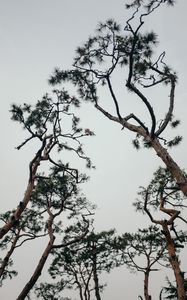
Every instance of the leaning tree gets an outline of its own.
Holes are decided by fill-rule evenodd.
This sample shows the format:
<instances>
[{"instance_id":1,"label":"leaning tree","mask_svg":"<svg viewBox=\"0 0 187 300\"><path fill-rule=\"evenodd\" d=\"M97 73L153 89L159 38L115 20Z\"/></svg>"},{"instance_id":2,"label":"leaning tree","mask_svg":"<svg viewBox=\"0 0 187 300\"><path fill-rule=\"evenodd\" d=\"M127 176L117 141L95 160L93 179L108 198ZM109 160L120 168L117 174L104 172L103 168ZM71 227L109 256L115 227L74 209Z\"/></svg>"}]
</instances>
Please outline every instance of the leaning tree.
<instances>
[{"instance_id":1,"label":"leaning tree","mask_svg":"<svg viewBox=\"0 0 187 300\"><path fill-rule=\"evenodd\" d=\"M64 170L60 170L55 167L48 176L38 175L35 181L35 186L30 199L29 208L26 208L22 214L19 220L4 238L1 240L0 247L3 251L5 257L1 260L0 271L0 278L1 282L7 278L16 275L16 271L11 269L13 262L14 254L26 243L31 243L30 247L32 247L32 242L38 238L42 238L43 251L39 260L36 264L35 268L30 278L21 291L17 299L21 300L25 298L30 292L41 275L41 274L49 256L54 249L61 249L80 242L85 237L88 232L90 222L89 220L94 208L79 191L75 178L65 175ZM1 216L1 220L6 224L9 220L11 212L7 212ZM26 250L26 255L28 255Z\"/></svg>"},{"instance_id":2,"label":"leaning tree","mask_svg":"<svg viewBox=\"0 0 187 300\"><path fill-rule=\"evenodd\" d=\"M174 5L174 0L135 0L125 6L129 9L133 9L133 13L126 22L125 27L120 26L117 22L111 19L99 24L95 35L90 37L83 45L77 48L73 64L73 68L69 70L64 70L56 69L49 80L51 85L56 85L66 82L72 83L77 89L77 94L80 102L83 100L92 102L95 107L99 111L110 120L121 125L121 128L129 130L135 133L134 145L139 148L142 143L147 147L151 147L162 160L175 179L179 188L183 191L184 195L187 196L187 181L183 174L182 170L168 152L167 147L177 144L181 141L181 136L177 136L169 140L166 130L170 124L173 128L179 124L179 120L174 119L174 112L175 92L177 80L177 74L165 63L165 51L156 56L154 51L158 42L156 34L152 31L146 32L144 28L146 19L150 17L162 4ZM134 112L126 113L128 105L131 105L128 98L132 99L132 95L137 98L144 107L146 115ZM163 88L163 99L158 99L156 102L160 101L160 106L167 101L168 108L164 111L164 106L161 114L157 112L152 97ZM110 100L113 103L114 111L106 109ZM124 89L128 90L129 94L125 96ZM170 94L168 98L165 91ZM105 95L102 90L106 91ZM163 135L166 133L167 138Z\"/></svg>"},{"instance_id":3,"label":"leaning tree","mask_svg":"<svg viewBox=\"0 0 187 300\"><path fill-rule=\"evenodd\" d=\"M21 124L27 134L26 139L16 148L19 150L23 148L28 144L37 150L29 164L28 170L29 175L28 182L24 196L18 203L17 208L0 215L0 221L1 224L0 235L1 240L0 247L3 250L0 261L0 275L2 282L8 277L12 278L16 274L16 270L12 270L14 255L24 243L28 243L38 238L44 237L44 248L40 258L30 278L16 299L25 299L37 281L41 274L44 266L53 248L60 248L78 242L87 234L89 225L89 216L92 215L93 206L89 204L84 196L80 194L80 184L86 181L88 177L80 172L67 161L67 157L78 156L78 158L85 160L87 167L92 167L91 160L84 154L81 139L94 133L88 129L82 129L79 125L79 118L74 114L73 107L77 107L79 104L76 97L72 97L64 90L62 91L54 90L52 97L46 94L42 99L37 101L35 105L30 105L25 103L21 105L13 104L10 111L12 115L12 120ZM71 152L73 155L67 156L66 152Z\"/></svg>"},{"instance_id":4,"label":"leaning tree","mask_svg":"<svg viewBox=\"0 0 187 300\"><path fill-rule=\"evenodd\" d=\"M29 173L27 186L23 198L19 202L17 207L13 212L8 220L0 227L0 239L18 222L23 212L29 203L35 184L39 172L42 172L45 168L55 167L76 180L77 183L86 176L79 174L78 170L74 168L64 159L65 155L63 155L63 161L61 158L65 151L70 151L76 154L81 158L85 160L87 167L91 167L91 160L85 155L82 147L81 138L94 134L91 130L87 129L83 130L79 125L79 119L75 114L71 107L79 107L79 101L74 96L70 96L64 89L62 91L54 90L52 96L46 94L42 99L37 101L35 105L32 105L25 103L21 105L13 104L10 111L12 120L21 124L27 135L26 139L21 144L17 146L18 150L22 149L27 143L38 149L29 163Z\"/></svg>"}]
</instances>

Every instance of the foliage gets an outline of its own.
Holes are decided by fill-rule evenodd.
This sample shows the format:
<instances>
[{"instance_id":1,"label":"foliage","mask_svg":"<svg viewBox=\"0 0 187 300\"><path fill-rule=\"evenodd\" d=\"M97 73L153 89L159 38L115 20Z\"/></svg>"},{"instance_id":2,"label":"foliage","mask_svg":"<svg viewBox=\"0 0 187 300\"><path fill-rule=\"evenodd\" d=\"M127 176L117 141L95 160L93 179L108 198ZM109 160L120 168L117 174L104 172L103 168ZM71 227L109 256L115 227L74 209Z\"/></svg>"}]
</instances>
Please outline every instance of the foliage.
<instances>
[{"instance_id":1,"label":"foliage","mask_svg":"<svg viewBox=\"0 0 187 300\"><path fill-rule=\"evenodd\" d=\"M166 277L167 287L166 285L163 289L163 291L165 295L164 299L172 299L177 300L178 298L177 293L177 289L175 285L170 281L168 277ZM184 279L185 285L186 297L187 295L187 279Z\"/></svg>"},{"instance_id":2,"label":"foliage","mask_svg":"<svg viewBox=\"0 0 187 300\"><path fill-rule=\"evenodd\" d=\"M153 175L153 179L151 180L149 184L146 188L141 186L139 189L138 196L140 196L140 200L139 197L133 204L136 209L136 210L144 212L144 202L146 197L147 202L147 206L154 209L155 210L159 209L160 201L160 193L162 192L165 200L164 200L166 205L177 208L177 207L182 209L185 208L184 201L185 201L185 197L179 188L168 169L163 167L159 167L154 173ZM184 171L183 173L185 178L187 178L187 176Z\"/></svg>"},{"instance_id":3,"label":"foliage","mask_svg":"<svg viewBox=\"0 0 187 300\"><path fill-rule=\"evenodd\" d=\"M176 274L172 260L179 266L178 256L176 254L186 241L186 232L176 230L176 222L179 220L187 223L184 217L179 214L185 207L183 201L187 195L187 176L172 159L165 148L178 145L183 139L180 135L170 138L166 131L169 124L174 130L181 122L174 118L175 87L177 82L177 75L165 61L165 51L156 56L155 51L158 41L157 35L151 30L147 32L143 29L145 18L149 18L153 12L163 4L173 5L175 0L135 0L126 5L126 9L134 9L124 27L111 18L98 24L95 35L91 36L83 45L77 48L73 63L73 68L69 70L55 69L54 73L49 80L50 84L55 86L61 83L71 83L76 87L77 95L72 97L64 88L54 89L51 96L47 94L33 106L24 102L22 105L13 104L10 111L12 120L22 125L27 134L26 140L17 146L18 151L34 140L37 151L30 162L28 183L24 197L15 210L6 212L0 216L3 225L0 231L1 242L0 247L5 255L0 261L1 265L0 270L1 284L6 278L15 276L18 272L12 269L14 252L25 243L38 238L47 238L48 242L32 276L16 300L24 299L29 296L42 271L48 257L52 253L52 262L49 268L49 272L54 283L42 283L35 288L35 293L38 298L69 300L61 296L61 292L65 289L72 289L76 285L81 300L90 298L93 291L97 300L101 299L100 295L105 285L100 283L99 275L103 272L110 272L112 268L125 264L132 270L143 272L148 278L150 271L156 271L155 264L166 265L169 260ZM75 154L85 161L88 168L93 167L91 160L84 152L82 141L84 137L95 135L89 128L84 129L80 127L80 119L74 114L74 108L79 108L83 100L92 102L97 109L109 119L120 124L123 130L125 128L135 133L133 144L136 149L143 147L153 148L168 168L160 168L155 172L154 177L147 188L141 187L139 194L142 200L138 199L134 205L136 209L147 213L153 223L162 225L163 230L160 232L157 226L150 226L145 229L139 229L136 234L125 233L120 237L116 237L114 230L97 233L90 230L90 219L95 209L80 192L79 184L87 181L88 177L81 173L61 156L66 152ZM146 114L124 113L124 101L119 100L118 84L114 83L116 74L121 74L122 84L128 92L136 96L144 106ZM169 92L169 108L160 115L155 113L156 109L152 100L144 91L159 88L163 84ZM107 111L100 93L101 88L108 91L113 104L114 109ZM151 214L158 209L169 215L169 219L156 220ZM170 293L167 298L175 297L177 291L169 281L169 287L163 290ZM174 253L165 254L170 242ZM145 259L142 265L142 255ZM127 82L124 86L124 77ZM172 229L174 236L170 235Z\"/></svg>"},{"instance_id":4,"label":"foliage","mask_svg":"<svg viewBox=\"0 0 187 300\"><path fill-rule=\"evenodd\" d=\"M104 288L103 284L99 283L99 276L103 271L108 272L115 266L115 254L116 252L114 246L115 237L115 233L114 229L109 231L104 231L99 233L95 233L92 231L82 239L79 243L60 249L54 249L52 253L53 255L53 260L51 265L49 269L49 273L54 280L54 285L56 296L59 292L59 298L60 296L60 292L64 289L73 289L77 288L79 292L80 299L90 299L91 292L95 291L100 294ZM36 292L41 294L50 284L47 283L43 284L37 287ZM56 286L59 286L60 283L61 285L61 289L57 290Z\"/></svg>"},{"instance_id":5,"label":"foliage","mask_svg":"<svg viewBox=\"0 0 187 300\"><path fill-rule=\"evenodd\" d=\"M56 158L60 155L62 158L62 152L67 150L77 154L78 157L86 161L87 167L92 167L91 160L84 153L80 139L84 137L94 135L88 128L84 130L79 127L79 118L77 118L72 110L72 106L78 107L78 103L75 97L70 97L65 90L61 91L53 90L54 99L46 95L33 106L25 103L22 105L13 104L10 111L12 116L12 120L20 123L29 136L16 148L19 150L35 140L34 146L39 148L29 165L29 175L28 182L24 196L15 210L7 212L1 215L1 220L3 224L0 233L2 240L0 246L3 250L5 255L1 260L1 281L18 273L11 269L13 262L12 258L15 251L26 242L30 242L37 238L44 238L48 237L48 242L32 276L21 292L17 299L24 299L29 293L40 276L47 259L53 248L60 248L81 240L83 236L87 234L90 223L90 217L93 213L94 208L80 192L78 185L86 181L88 178L85 174L81 174L76 168L69 167L69 163ZM45 162L47 167L43 167ZM64 217L62 222L62 213Z\"/></svg>"},{"instance_id":6,"label":"foliage","mask_svg":"<svg viewBox=\"0 0 187 300\"><path fill-rule=\"evenodd\" d=\"M144 22L144 18L150 14L163 3L172 4L173 1L150 1L144 6L142 1L135 1L127 8L136 7L135 11L127 21L125 28L112 19L108 19L105 23L100 23L96 30L96 34L88 39L82 46L77 48L73 64L74 68L70 70L63 70L55 69L54 73L49 80L50 84L56 85L62 82L70 82L77 87L79 101L84 100L94 102L97 109L110 119L119 123L131 130L128 121L133 120L147 132L151 132L152 135L159 136L165 129L168 124L172 122L173 114L173 97L170 98L170 106L166 116L156 129L157 123L156 116L150 102L139 88L151 88L162 83L171 85L172 94L177 79L175 72L172 72L171 68L164 63L165 51L155 60L154 49L158 43L157 36L153 31L140 33ZM140 118L133 113L124 117L121 116L122 104L118 98L112 78L122 67L123 71L127 78L126 86L129 91L134 93L144 104L151 118L151 128ZM109 112L105 111L99 99L99 89L103 87L109 90L115 109L116 115ZM135 17L139 22L138 26L133 24ZM145 14L141 9L145 8L147 12ZM179 124L176 120L175 127ZM137 140L141 137L138 133ZM174 141L180 142L179 138Z\"/></svg>"},{"instance_id":7,"label":"foliage","mask_svg":"<svg viewBox=\"0 0 187 300\"><path fill-rule=\"evenodd\" d=\"M119 249L121 246L122 254L121 259L127 266L132 271L139 271L144 273L153 271L157 271L159 270L152 267L156 264L164 265L168 266L168 260L166 252L166 245L162 233L157 226L152 225L147 228L139 229L135 234L127 233L123 234L119 239ZM125 246L123 250L123 242Z\"/></svg>"},{"instance_id":8,"label":"foliage","mask_svg":"<svg viewBox=\"0 0 187 300\"><path fill-rule=\"evenodd\" d=\"M181 269L179 257L179 249L184 247L184 244L187 240L187 235L186 231L176 229L176 223L179 219L183 222L187 223L186 219L180 216L180 214L184 207L183 202L184 198L183 194L179 188L174 181L167 169L159 168L155 174L153 179L147 189L143 188L141 192L142 200L138 200L135 204L137 210L145 211L152 223L157 224L161 226L165 241L168 254L168 260L174 273L175 278L177 287L177 297L182 300L185 299L185 284ZM159 218L160 219L154 217L152 211L151 211L153 207L156 211L159 207L159 210L163 213L168 216L167 218L163 217ZM186 175L184 173L184 178Z\"/></svg>"}]
</instances>

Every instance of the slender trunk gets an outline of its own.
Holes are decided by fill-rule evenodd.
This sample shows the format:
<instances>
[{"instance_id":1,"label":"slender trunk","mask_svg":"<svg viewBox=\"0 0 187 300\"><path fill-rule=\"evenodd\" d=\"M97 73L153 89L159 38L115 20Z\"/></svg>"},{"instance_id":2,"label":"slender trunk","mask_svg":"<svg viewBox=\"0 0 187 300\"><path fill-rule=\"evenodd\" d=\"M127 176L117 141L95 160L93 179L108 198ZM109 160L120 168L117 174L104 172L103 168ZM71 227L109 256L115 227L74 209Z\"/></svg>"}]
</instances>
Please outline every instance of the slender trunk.
<instances>
[{"instance_id":1,"label":"slender trunk","mask_svg":"<svg viewBox=\"0 0 187 300\"><path fill-rule=\"evenodd\" d=\"M160 292L159 296L159 300L162 300L162 296L163 288Z\"/></svg>"},{"instance_id":2,"label":"slender trunk","mask_svg":"<svg viewBox=\"0 0 187 300\"><path fill-rule=\"evenodd\" d=\"M34 187L35 177L38 167L40 164L41 159L39 156L37 159L37 156L33 163L32 162L30 164L32 163L32 172L30 171L31 172L30 177L28 181L27 187L22 201L19 204L13 215L12 215L10 219L4 226L0 228L0 239L18 222L23 212L27 206L27 205L30 200L32 192Z\"/></svg>"},{"instance_id":3,"label":"slender trunk","mask_svg":"<svg viewBox=\"0 0 187 300\"><path fill-rule=\"evenodd\" d=\"M144 296L145 300L151 300L151 296L149 294L149 270L147 270L146 272L145 270L144 277Z\"/></svg>"},{"instance_id":4,"label":"slender trunk","mask_svg":"<svg viewBox=\"0 0 187 300\"><path fill-rule=\"evenodd\" d=\"M27 283L19 295L16 299L17 300L24 300L37 281L41 274L46 261L53 247L55 236L53 235L53 231L52 226L54 217L50 211L51 210L48 210L49 216L48 223L48 227L49 241L43 253L35 270L29 281Z\"/></svg>"},{"instance_id":5,"label":"slender trunk","mask_svg":"<svg viewBox=\"0 0 187 300\"><path fill-rule=\"evenodd\" d=\"M131 131L135 132L142 136L146 141L150 143L153 148L158 156L160 157L168 169L175 180L179 188L187 198L187 180L184 175L181 169L178 165L173 159L168 152L166 148L163 147L158 138L154 137L153 139L142 127L140 127L127 123L123 124L123 122L121 123L118 119L118 122Z\"/></svg>"},{"instance_id":6,"label":"slender trunk","mask_svg":"<svg viewBox=\"0 0 187 300\"><path fill-rule=\"evenodd\" d=\"M19 238L20 230L19 230L15 237L13 241L10 249L7 253L2 262L0 269L0 278L1 278L4 272L6 267L8 264L10 258L14 250L16 245Z\"/></svg>"},{"instance_id":7,"label":"slender trunk","mask_svg":"<svg viewBox=\"0 0 187 300\"><path fill-rule=\"evenodd\" d=\"M143 137L146 141L150 143L153 148L156 152L156 153L162 160L171 173L173 177L176 181L180 189L184 194L187 198L187 181L183 174L182 170L172 158L164 147L160 144L159 139L155 137L151 137L151 135L147 133L147 131L141 123L141 126L137 126L128 122L128 120L134 116L133 114L130 114L127 118L121 119L112 115L106 111L96 102L95 107L109 119L122 125L122 129L126 128L131 131L136 133Z\"/></svg>"},{"instance_id":8,"label":"slender trunk","mask_svg":"<svg viewBox=\"0 0 187 300\"><path fill-rule=\"evenodd\" d=\"M90 300L90 294L89 285L91 277L92 272L88 272L88 271L87 269L88 276L86 280L82 280L84 281L84 290L85 300ZM84 279L84 274L83 277Z\"/></svg>"},{"instance_id":9,"label":"slender trunk","mask_svg":"<svg viewBox=\"0 0 187 300\"><path fill-rule=\"evenodd\" d=\"M78 279L76 271L74 274L75 278L75 283L77 284L79 292L80 299L83 300L84 300L83 294L82 287Z\"/></svg>"},{"instance_id":10,"label":"slender trunk","mask_svg":"<svg viewBox=\"0 0 187 300\"><path fill-rule=\"evenodd\" d=\"M163 222L162 228L163 226L163 231L165 235L167 243L167 248L169 256L169 260L174 273L177 287L178 300L184 300L186 299L185 294L184 280L177 255L176 256L176 252L174 244L169 231L168 226L165 221L165 225Z\"/></svg>"},{"instance_id":11,"label":"slender trunk","mask_svg":"<svg viewBox=\"0 0 187 300\"><path fill-rule=\"evenodd\" d=\"M96 252L93 256L93 277L95 285L95 296L97 300L101 300L101 298L99 288L99 281L97 271L97 263Z\"/></svg>"},{"instance_id":12,"label":"slender trunk","mask_svg":"<svg viewBox=\"0 0 187 300\"><path fill-rule=\"evenodd\" d=\"M27 205L30 200L31 195L34 187L34 180L28 182L27 189L26 189L24 197L22 201L18 206L15 212L11 217L9 221L2 227L0 229L0 239L3 238L6 233L10 230L19 219L22 213L25 209Z\"/></svg>"},{"instance_id":13,"label":"slender trunk","mask_svg":"<svg viewBox=\"0 0 187 300\"><path fill-rule=\"evenodd\" d=\"M178 165L173 159L168 152L166 148L162 146L163 145L159 142L158 138L153 138L149 135L146 132L146 131L141 128L137 128L136 126L136 132L140 134L141 136L145 138L146 141L150 143L153 148L158 156L160 157L168 169L175 180L179 188L187 198L187 180L184 175L181 169Z\"/></svg>"},{"instance_id":14,"label":"slender trunk","mask_svg":"<svg viewBox=\"0 0 187 300\"><path fill-rule=\"evenodd\" d=\"M184 194L187 198L187 181L181 169L177 164L172 158L164 147L159 143L158 139L152 139L151 142L152 146L156 152L157 154L162 160L165 164L175 180L176 180L177 184L180 189Z\"/></svg>"},{"instance_id":15,"label":"slender trunk","mask_svg":"<svg viewBox=\"0 0 187 300\"><path fill-rule=\"evenodd\" d=\"M82 293L82 287L79 286L79 295L81 300L84 300Z\"/></svg>"},{"instance_id":16,"label":"slender trunk","mask_svg":"<svg viewBox=\"0 0 187 300\"><path fill-rule=\"evenodd\" d=\"M88 300L87 289L85 287L84 292L84 300Z\"/></svg>"},{"instance_id":17,"label":"slender trunk","mask_svg":"<svg viewBox=\"0 0 187 300\"><path fill-rule=\"evenodd\" d=\"M12 215L10 219L4 226L0 228L0 239L18 222L23 212L27 206L27 205L30 200L34 186L35 180L35 176L41 161L42 160L47 160L48 158L48 153L47 155L45 154L46 138L45 138L42 143L42 145L38 152L36 154L32 161L31 161L29 165L29 169L30 175L29 173L29 178L26 190L22 202L21 200L15 211ZM50 141L46 148L47 150L49 146L51 142ZM42 156L42 152L44 149L44 156Z\"/></svg>"},{"instance_id":18,"label":"slender trunk","mask_svg":"<svg viewBox=\"0 0 187 300\"><path fill-rule=\"evenodd\" d=\"M42 270L50 252L52 248L53 244L55 238L54 237L53 241L50 241L47 246L41 257L37 266L33 274L30 279L25 286L19 295L16 299L17 300L21 300L25 299L25 298L33 287L37 281L40 276L42 272Z\"/></svg>"}]
</instances>

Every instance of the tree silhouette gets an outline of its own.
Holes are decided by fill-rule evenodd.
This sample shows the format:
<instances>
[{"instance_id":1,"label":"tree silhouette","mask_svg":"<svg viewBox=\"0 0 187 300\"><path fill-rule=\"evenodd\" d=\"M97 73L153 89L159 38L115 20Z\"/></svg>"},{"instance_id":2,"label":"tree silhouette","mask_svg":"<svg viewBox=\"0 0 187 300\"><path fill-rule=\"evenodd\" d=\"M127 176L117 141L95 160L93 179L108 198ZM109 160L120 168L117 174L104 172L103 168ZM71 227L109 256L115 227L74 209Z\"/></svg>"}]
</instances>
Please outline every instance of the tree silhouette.
<instances>
[{"instance_id":1,"label":"tree silhouette","mask_svg":"<svg viewBox=\"0 0 187 300\"><path fill-rule=\"evenodd\" d=\"M69 70L64 70L56 69L48 82L53 85L57 85L61 83L69 82L76 86L79 102L86 101L92 102L95 107L105 116L110 120L121 125L121 128L129 130L137 134L133 144L139 149L142 142L145 147L151 147L162 160L175 179L179 188L183 191L184 195L187 196L187 181L182 171L170 154L165 146L170 147L177 144L181 141L182 137L178 135L170 140L166 130L169 125L176 127L180 122L173 117L174 112L175 92L177 80L176 74L164 61L165 55L164 51L155 58L155 48L158 42L157 36L153 31L145 32L144 28L146 19L150 17L162 4L174 5L174 1L168 1L162 0L154 1L143 1L137 0L126 6L127 8L133 9L133 13L124 26L120 26L116 21L110 19L105 22L101 22L97 28L96 34L88 39L82 46L77 48L73 64L73 68ZM156 109L153 106L153 96L163 86L170 95L163 100L169 99L168 108L165 112L161 108L159 113L155 113ZM145 109L143 114L132 112L129 114L125 112L128 106L133 102L132 95L139 100ZM107 110L105 100L109 101L113 104L114 110ZM129 93L125 94L125 86ZM102 92L106 90L106 95Z\"/></svg>"},{"instance_id":2,"label":"tree silhouette","mask_svg":"<svg viewBox=\"0 0 187 300\"><path fill-rule=\"evenodd\" d=\"M178 257L179 248L183 248L183 244L186 240L187 235L184 231L176 229L176 223L179 219L182 223L187 222L185 218L179 215L186 207L182 204L185 198L183 194L173 179L170 173L167 169L163 168L159 168L154 174L153 179L147 188L142 187L139 195L143 198L140 200L138 199L134 204L137 210L140 210L145 212L153 223L161 226L164 239L165 239L168 256L169 261L174 273L177 285L178 299L185 300L185 295L184 280L183 273L180 266L180 261ZM159 209L161 213L161 216L156 218L152 215ZM169 216L166 220L165 215Z\"/></svg>"},{"instance_id":3,"label":"tree silhouette","mask_svg":"<svg viewBox=\"0 0 187 300\"><path fill-rule=\"evenodd\" d=\"M104 287L104 285L100 283L99 275L103 272L110 272L116 265L115 261L117 253L115 247L116 239L114 229L109 231L104 231L97 233L91 232L82 239L79 243L60 249L60 251L55 249L53 252L53 261L48 271L54 280L53 289L55 289L55 294L61 296L64 289L78 289L80 300L88 300L92 299L93 292L96 300L101 300L101 293ZM46 295L46 291L51 285L51 283L43 283L35 289L37 296Z\"/></svg>"},{"instance_id":4,"label":"tree silhouette","mask_svg":"<svg viewBox=\"0 0 187 300\"><path fill-rule=\"evenodd\" d=\"M81 180L81 173L79 178L78 170L69 166L69 162L64 162L60 159L56 161L57 154L67 150L77 154L82 159L86 160L87 167L91 167L91 161L84 153L80 139L86 136L93 135L93 132L84 130L78 126L79 124L79 118L76 117L72 110L72 105L76 107L79 105L77 99L74 97L70 97L65 90L61 91L54 90L53 93L54 98L52 98L46 94L42 99L37 101L36 105L32 106L28 104L19 105L13 104L10 111L12 115L12 120L21 124L23 128L27 132L28 136L17 148L19 150L31 141L35 141L34 145L39 148L29 164L29 179L23 199L19 203L10 218L0 229L0 239L18 222L21 215L27 206L30 200L34 187L37 176L37 172L45 162L47 166L55 167L72 177L78 182Z\"/></svg>"},{"instance_id":5,"label":"tree silhouette","mask_svg":"<svg viewBox=\"0 0 187 300\"><path fill-rule=\"evenodd\" d=\"M12 119L21 124L29 136L16 148L19 150L32 142L37 151L29 165L29 175L28 184L22 201L20 201L16 209L1 215L1 222L2 226L0 232L1 241L0 248L4 251L1 260L0 273L1 283L7 278L17 274L17 270L12 270L14 252L24 244L32 241L37 238L44 238L44 243L48 240L42 254L30 279L23 288L17 299L21 300L27 297L40 276L44 266L52 249L64 247L80 241L88 232L90 222L89 220L94 208L80 192L80 184L85 182L88 178L85 174L81 174L77 169L70 166L69 162L65 162L61 158L65 151L69 151L76 154L80 158L86 161L87 167L92 167L91 160L85 155L80 141L82 137L93 135L93 132L87 128L84 130L79 127L79 120L73 112L72 105L77 106L78 104L75 97L70 97L65 90L61 91L53 90L53 99L47 94L33 106L25 103L22 105L13 104L11 108ZM64 216L64 222L61 221L62 215Z\"/></svg>"},{"instance_id":6,"label":"tree silhouette","mask_svg":"<svg viewBox=\"0 0 187 300\"><path fill-rule=\"evenodd\" d=\"M152 225L147 228L139 229L135 234L129 233L124 233L119 239L117 243L117 247L119 251L119 258L121 255L121 258L117 260L117 264L121 265L125 264L131 271L140 272L144 273L144 299L148 300L152 299L149 289L149 283L150 273L154 271L159 271L160 266L168 266L168 260L167 256L166 245L163 239L163 235L160 231L158 227Z\"/></svg>"}]
</instances>

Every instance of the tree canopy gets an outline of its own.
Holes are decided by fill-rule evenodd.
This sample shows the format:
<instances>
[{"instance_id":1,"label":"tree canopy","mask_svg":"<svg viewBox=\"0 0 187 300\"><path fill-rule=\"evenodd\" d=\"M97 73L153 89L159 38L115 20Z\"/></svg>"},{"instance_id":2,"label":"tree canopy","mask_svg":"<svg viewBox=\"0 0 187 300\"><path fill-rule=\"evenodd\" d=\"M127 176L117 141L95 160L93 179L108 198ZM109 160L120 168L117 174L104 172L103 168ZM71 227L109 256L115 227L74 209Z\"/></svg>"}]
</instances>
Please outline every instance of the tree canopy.
<instances>
[{"instance_id":1,"label":"tree canopy","mask_svg":"<svg viewBox=\"0 0 187 300\"><path fill-rule=\"evenodd\" d=\"M54 89L32 104L25 102L21 104L12 104L10 110L11 120L22 126L26 136L15 149L20 151L27 147L33 150L31 159L28 163L28 175L24 197L17 202L17 207L0 213L0 246L1 251L0 264L0 287L4 286L8 278L14 280L19 274L19 266L15 263L17 252L28 254L34 243L41 243L42 247L30 274L14 299L20 300L33 298L71 300L68 292L74 291L80 300L102 299L104 289L107 285L102 277L117 267L130 269L130 271L141 272L144 276L139 298L147 300L152 300L152 292L149 283L153 271L172 271L175 279L174 285L168 278L168 287L161 286L160 299L165 295L167 299L186 300L186 289L185 268L180 260L182 249L186 247L187 234L183 227L187 222L185 216L187 189L187 176L185 170L179 166L171 148L179 145L183 138L181 134L174 135L172 131L180 125L180 120L175 117L176 89L178 81L177 74L168 63L165 51L157 52L159 37L152 29L147 30L146 23L165 6L174 6L175 0L134 0L125 4L129 14L125 23L121 24L111 18L99 23L94 34L76 49L72 67L65 69L56 68L48 81ZM141 213L150 226L138 228L136 232L127 231L124 224L123 234L118 234L115 229L106 230L107 225L104 221L102 230L96 231L93 218L97 212L96 205L91 203L82 191L83 184L87 183L89 177L83 170L95 168L91 159L84 150L87 138L95 135L90 127L83 128L82 123L85 115L78 115L85 102L93 106L100 113L110 121L117 123L122 131L121 140L115 147L122 147L123 133L127 131L132 134L132 144L137 150L144 148L160 159L161 166L154 172L152 179L146 187L140 187L137 198L133 204L136 211ZM123 176L124 187L135 174L126 174L124 169ZM139 111L133 103L134 99L144 108ZM83 169L77 167L76 160L85 162ZM109 164L104 166L108 173L113 172ZM120 211L116 192L116 212ZM101 180L99 190L105 187ZM49 281L45 280L43 273L48 275ZM116 182L120 175L116 173ZM157 100L157 90L160 94ZM114 181L112 188L116 189ZM142 169L142 176L146 175ZM135 200L130 196L130 201Z\"/></svg>"}]
</instances>

